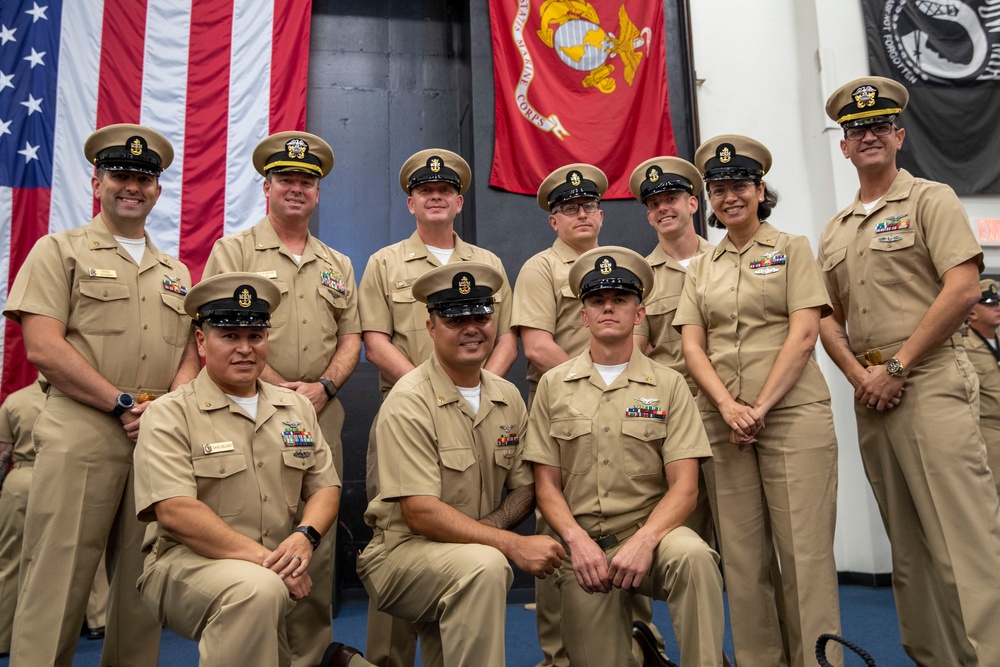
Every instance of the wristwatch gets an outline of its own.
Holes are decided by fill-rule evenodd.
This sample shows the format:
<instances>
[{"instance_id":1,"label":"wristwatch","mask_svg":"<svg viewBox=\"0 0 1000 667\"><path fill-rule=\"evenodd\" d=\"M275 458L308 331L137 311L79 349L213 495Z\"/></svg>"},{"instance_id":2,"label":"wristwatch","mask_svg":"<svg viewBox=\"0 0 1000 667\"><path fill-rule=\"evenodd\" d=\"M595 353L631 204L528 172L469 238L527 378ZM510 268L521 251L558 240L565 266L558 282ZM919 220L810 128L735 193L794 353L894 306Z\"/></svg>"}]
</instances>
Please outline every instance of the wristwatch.
<instances>
[{"instance_id":1,"label":"wristwatch","mask_svg":"<svg viewBox=\"0 0 1000 667\"><path fill-rule=\"evenodd\" d=\"M322 537L318 531L311 526L305 525L300 525L292 531L302 533L308 539L311 544L314 551L318 548Z\"/></svg>"},{"instance_id":2,"label":"wristwatch","mask_svg":"<svg viewBox=\"0 0 1000 667\"><path fill-rule=\"evenodd\" d=\"M903 365L895 356L887 362L886 367L887 372L894 377L903 378L908 374L908 370Z\"/></svg>"},{"instance_id":3,"label":"wristwatch","mask_svg":"<svg viewBox=\"0 0 1000 667\"><path fill-rule=\"evenodd\" d=\"M319 378L318 382L323 385L325 393L326 393L329 399L333 399L337 395L338 388L334 382L330 380L323 378Z\"/></svg>"},{"instance_id":4,"label":"wristwatch","mask_svg":"<svg viewBox=\"0 0 1000 667\"><path fill-rule=\"evenodd\" d=\"M110 412L111 416L118 418L126 411L132 408L135 403L134 399L130 393L122 393L117 396L115 407Z\"/></svg>"}]
</instances>

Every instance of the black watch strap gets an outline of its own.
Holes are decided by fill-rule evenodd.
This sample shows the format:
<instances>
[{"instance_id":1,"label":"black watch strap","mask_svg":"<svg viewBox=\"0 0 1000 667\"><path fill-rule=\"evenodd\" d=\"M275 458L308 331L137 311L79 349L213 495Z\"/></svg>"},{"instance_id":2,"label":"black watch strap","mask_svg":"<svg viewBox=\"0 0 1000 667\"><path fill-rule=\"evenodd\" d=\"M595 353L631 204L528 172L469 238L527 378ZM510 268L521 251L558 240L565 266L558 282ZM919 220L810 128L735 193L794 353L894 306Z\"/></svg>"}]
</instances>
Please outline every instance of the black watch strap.
<instances>
[{"instance_id":1,"label":"black watch strap","mask_svg":"<svg viewBox=\"0 0 1000 667\"><path fill-rule=\"evenodd\" d=\"M111 416L118 418L126 411L130 409L134 406L134 399L129 393L123 393L118 395L115 407L110 412Z\"/></svg>"},{"instance_id":2,"label":"black watch strap","mask_svg":"<svg viewBox=\"0 0 1000 667\"><path fill-rule=\"evenodd\" d=\"M311 526L305 525L300 525L292 531L302 533L308 539L311 544L314 551L318 548L322 537L318 531Z\"/></svg>"},{"instance_id":3,"label":"black watch strap","mask_svg":"<svg viewBox=\"0 0 1000 667\"><path fill-rule=\"evenodd\" d=\"M329 400L335 397L338 391L337 385L333 381L323 378L321 378L317 381L322 384L327 395Z\"/></svg>"}]
</instances>

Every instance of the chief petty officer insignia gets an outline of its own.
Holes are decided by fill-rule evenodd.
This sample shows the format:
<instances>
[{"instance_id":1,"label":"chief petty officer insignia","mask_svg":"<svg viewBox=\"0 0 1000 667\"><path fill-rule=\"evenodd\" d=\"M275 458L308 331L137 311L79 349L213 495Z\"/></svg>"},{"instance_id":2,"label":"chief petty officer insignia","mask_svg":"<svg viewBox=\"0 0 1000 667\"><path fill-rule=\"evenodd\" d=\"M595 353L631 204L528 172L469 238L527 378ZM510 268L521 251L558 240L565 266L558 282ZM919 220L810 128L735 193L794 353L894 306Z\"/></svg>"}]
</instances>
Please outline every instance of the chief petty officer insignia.
<instances>
[{"instance_id":1,"label":"chief petty officer insignia","mask_svg":"<svg viewBox=\"0 0 1000 667\"><path fill-rule=\"evenodd\" d=\"M179 279L176 277L165 274L162 282L165 290L182 295L186 295L188 290L186 286L182 285Z\"/></svg>"},{"instance_id":2,"label":"chief petty officer insignia","mask_svg":"<svg viewBox=\"0 0 1000 667\"><path fill-rule=\"evenodd\" d=\"M875 234L881 234L910 228L911 221L906 213L898 216L890 216L884 221L877 224L874 231Z\"/></svg>"},{"instance_id":3,"label":"chief petty officer insignia","mask_svg":"<svg viewBox=\"0 0 1000 667\"><path fill-rule=\"evenodd\" d=\"M520 442L518 434L512 431L512 425L501 425L501 429L503 432L497 440L497 446L502 447L512 447L518 445Z\"/></svg>"},{"instance_id":4,"label":"chief petty officer insignia","mask_svg":"<svg viewBox=\"0 0 1000 667\"><path fill-rule=\"evenodd\" d=\"M666 415L666 411L658 406L660 398L656 398L634 397L642 405L634 405L626 410L626 417L637 418L644 418L665 420Z\"/></svg>"},{"instance_id":5,"label":"chief petty officer insignia","mask_svg":"<svg viewBox=\"0 0 1000 667\"><path fill-rule=\"evenodd\" d=\"M346 286L341 276L338 272L327 270L321 272L321 279L323 285L336 291L342 294L346 294Z\"/></svg>"},{"instance_id":6,"label":"chief petty officer insignia","mask_svg":"<svg viewBox=\"0 0 1000 667\"><path fill-rule=\"evenodd\" d=\"M282 440L285 447L313 447L315 444L313 435L308 431L301 427L301 421L293 420L295 421L283 421L282 424L289 427L282 431Z\"/></svg>"}]
</instances>

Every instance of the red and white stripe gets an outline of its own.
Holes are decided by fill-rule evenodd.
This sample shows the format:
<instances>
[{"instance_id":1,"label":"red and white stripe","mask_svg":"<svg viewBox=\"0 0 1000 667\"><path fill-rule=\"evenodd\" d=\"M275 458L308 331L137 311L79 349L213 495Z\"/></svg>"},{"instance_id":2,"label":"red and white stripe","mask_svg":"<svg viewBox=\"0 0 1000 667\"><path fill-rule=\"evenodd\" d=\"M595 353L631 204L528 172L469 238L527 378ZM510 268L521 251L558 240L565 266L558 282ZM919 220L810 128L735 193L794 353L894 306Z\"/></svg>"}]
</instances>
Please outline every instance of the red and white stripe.
<instances>
[{"instance_id":1,"label":"red and white stripe","mask_svg":"<svg viewBox=\"0 0 1000 667\"><path fill-rule=\"evenodd\" d=\"M144 124L167 135L175 151L174 163L161 177L162 193L146 224L155 245L185 262L197 282L215 239L254 224L266 211L259 177L250 161L255 144L272 132L305 128L311 0L67 0L63 9L54 147L55 160L51 201L47 190L13 191L0 187L0 275L12 279L35 241L44 234L84 225L97 210L90 183L93 169L83 156L82 145L91 132L108 124L126 122ZM34 374L24 360L19 328L8 321L0 338L3 363L0 399L28 382ZM0 280L0 300L6 302L9 282Z\"/></svg>"}]
</instances>

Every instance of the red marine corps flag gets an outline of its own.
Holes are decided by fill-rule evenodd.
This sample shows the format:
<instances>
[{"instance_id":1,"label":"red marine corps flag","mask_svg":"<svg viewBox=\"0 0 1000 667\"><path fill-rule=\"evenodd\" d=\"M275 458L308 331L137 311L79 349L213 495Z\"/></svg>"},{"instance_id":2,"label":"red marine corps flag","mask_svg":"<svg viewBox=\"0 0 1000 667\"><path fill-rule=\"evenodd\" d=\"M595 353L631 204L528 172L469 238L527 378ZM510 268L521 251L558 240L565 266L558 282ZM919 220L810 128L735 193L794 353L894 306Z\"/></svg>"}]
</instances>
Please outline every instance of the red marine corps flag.
<instances>
[{"instance_id":1,"label":"red marine corps flag","mask_svg":"<svg viewBox=\"0 0 1000 667\"><path fill-rule=\"evenodd\" d=\"M490 0L495 79L496 117L495 149L490 184L515 193L534 194L546 175L564 164L583 161L599 166L611 179L606 198L631 198L627 179L633 167L652 156L677 154L668 108L663 3L631 0Z\"/></svg>"}]
</instances>

